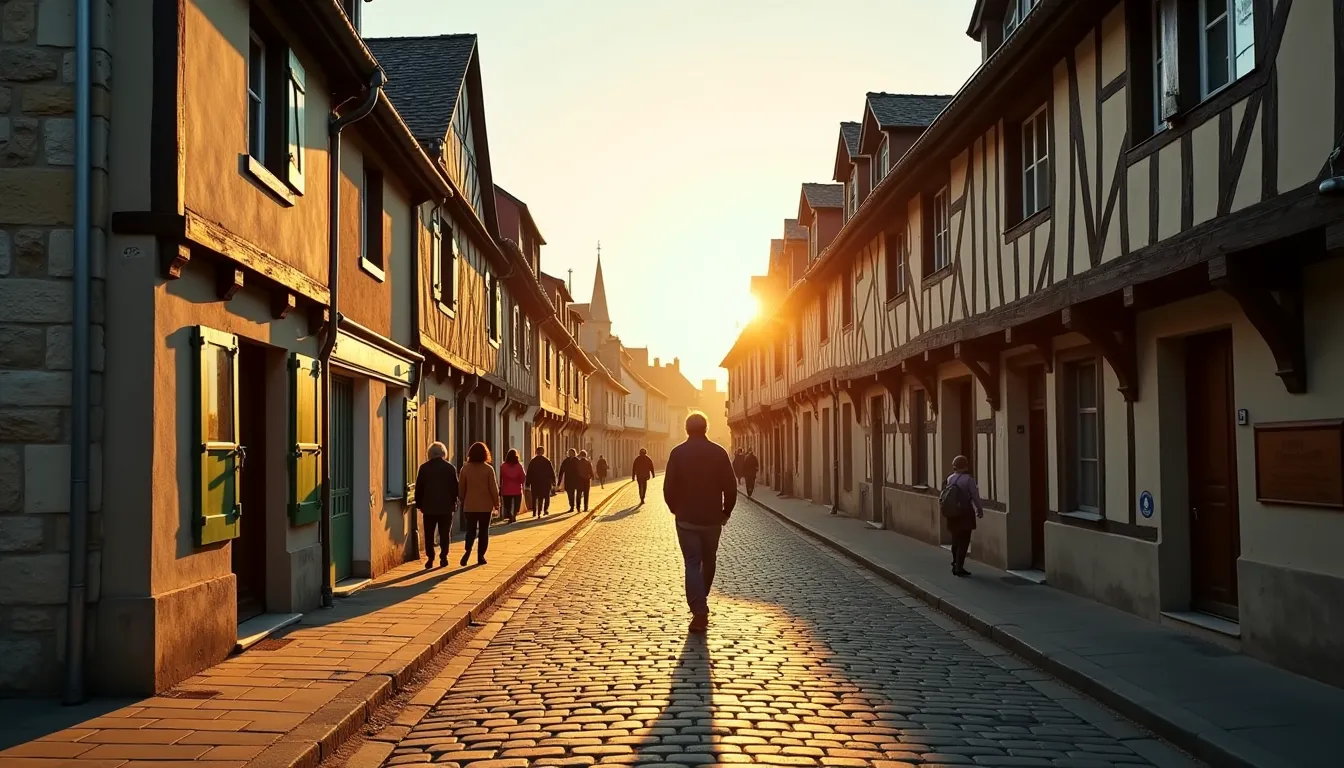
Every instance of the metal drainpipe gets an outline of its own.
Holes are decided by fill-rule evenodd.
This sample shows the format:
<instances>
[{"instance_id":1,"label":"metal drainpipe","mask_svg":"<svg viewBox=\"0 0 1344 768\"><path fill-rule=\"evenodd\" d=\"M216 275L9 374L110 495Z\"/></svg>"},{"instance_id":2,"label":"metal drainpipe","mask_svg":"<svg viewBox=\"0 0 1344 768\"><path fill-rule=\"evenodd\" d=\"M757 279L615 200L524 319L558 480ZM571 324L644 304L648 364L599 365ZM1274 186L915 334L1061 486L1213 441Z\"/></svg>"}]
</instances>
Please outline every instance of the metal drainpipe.
<instances>
[{"instance_id":1,"label":"metal drainpipe","mask_svg":"<svg viewBox=\"0 0 1344 768\"><path fill-rule=\"evenodd\" d=\"M326 335L321 351L323 406L321 416L322 449L320 457L322 480L322 506L320 524L322 571L321 603L323 607L333 607L334 591L331 542L331 420L332 416L330 359L336 343L340 318L339 310L340 192L341 133L344 128L368 116L374 109L386 79L384 72L378 68L372 75L362 101L350 113L338 116L334 109L329 119L329 226L328 239L329 261L328 267L329 313Z\"/></svg>"},{"instance_id":2,"label":"metal drainpipe","mask_svg":"<svg viewBox=\"0 0 1344 768\"><path fill-rule=\"evenodd\" d=\"M832 381L832 397L833 401L832 416L833 467L832 504L831 515L838 515L839 511L838 501L840 490L840 447L839 443L840 425L840 405L836 382Z\"/></svg>"},{"instance_id":3,"label":"metal drainpipe","mask_svg":"<svg viewBox=\"0 0 1344 768\"><path fill-rule=\"evenodd\" d=\"M91 198L92 144L91 88L92 24L91 0L78 0L76 4L75 55L75 141L76 147L75 170L72 354L72 382L68 596L63 703L70 706L85 700L85 665L87 546L90 487L90 389L91 231L92 221Z\"/></svg>"}]
</instances>

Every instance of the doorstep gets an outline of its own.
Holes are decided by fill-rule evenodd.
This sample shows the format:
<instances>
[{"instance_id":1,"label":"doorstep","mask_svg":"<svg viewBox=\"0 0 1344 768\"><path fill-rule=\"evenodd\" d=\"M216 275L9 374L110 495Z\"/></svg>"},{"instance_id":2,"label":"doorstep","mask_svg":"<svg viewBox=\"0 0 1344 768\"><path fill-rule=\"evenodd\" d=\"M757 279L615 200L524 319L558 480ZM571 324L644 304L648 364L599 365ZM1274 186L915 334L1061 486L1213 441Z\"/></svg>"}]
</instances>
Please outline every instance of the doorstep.
<instances>
[{"instance_id":1,"label":"doorstep","mask_svg":"<svg viewBox=\"0 0 1344 768\"><path fill-rule=\"evenodd\" d=\"M829 509L798 500L783 500L768 489L758 489L754 502L797 529L840 552L1041 669L1213 765L1264 768L1338 768L1344 749L1344 730L1337 727L1344 708L1344 691L1265 663L1202 638L1058 589L1042 588L1019 577L978 562L970 562L971 578L951 576L943 549L890 531L873 531L856 520L829 516Z\"/></svg>"},{"instance_id":2,"label":"doorstep","mask_svg":"<svg viewBox=\"0 0 1344 768\"><path fill-rule=\"evenodd\" d=\"M368 577L348 577L339 581L333 588L333 596L343 598L349 597L361 591L373 583L373 579Z\"/></svg>"},{"instance_id":3,"label":"doorstep","mask_svg":"<svg viewBox=\"0 0 1344 768\"><path fill-rule=\"evenodd\" d=\"M247 620L238 625L238 639L233 652L237 653L247 650L279 630L299 622L302 618L302 614L298 613L281 614L275 613L265 613Z\"/></svg>"}]
</instances>

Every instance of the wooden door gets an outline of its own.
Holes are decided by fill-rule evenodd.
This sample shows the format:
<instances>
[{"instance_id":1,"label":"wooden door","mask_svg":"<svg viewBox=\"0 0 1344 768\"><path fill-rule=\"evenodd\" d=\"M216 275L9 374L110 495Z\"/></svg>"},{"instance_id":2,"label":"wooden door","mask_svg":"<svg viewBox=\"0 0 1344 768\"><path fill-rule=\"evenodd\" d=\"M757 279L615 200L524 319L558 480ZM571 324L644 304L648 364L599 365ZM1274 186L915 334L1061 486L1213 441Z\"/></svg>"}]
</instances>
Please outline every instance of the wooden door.
<instances>
[{"instance_id":1,"label":"wooden door","mask_svg":"<svg viewBox=\"0 0 1344 768\"><path fill-rule=\"evenodd\" d=\"M1237 565L1240 549L1236 470L1236 447L1233 417L1232 352L1230 331L1222 331L1187 339L1186 351L1187 454L1190 510L1192 588L1192 605L1197 609L1236 620L1238 612Z\"/></svg>"},{"instance_id":2,"label":"wooden door","mask_svg":"<svg viewBox=\"0 0 1344 768\"><path fill-rule=\"evenodd\" d=\"M960 431L960 454L966 457L969 463L970 471L974 476L976 469L976 457L974 388L970 381L962 381L957 386Z\"/></svg>"},{"instance_id":3,"label":"wooden door","mask_svg":"<svg viewBox=\"0 0 1344 768\"><path fill-rule=\"evenodd\" d=\"M1043 367L1036 367L1029 372L1028 385L1029 414L1028 431L1031 539L1032 567L1039 569L1044 569L1044 532L1049 506L1048 436L1045 385L1045 372Z\"/></svg>"},{"instance_id":4,"label":"wooden door","mask_svg":"<svg viewBox=\"0 0 1344 768\"><path fill-rule=\"evenodd\" d=\"M871 521L880 524L884 522L884 491L886 474L885 469L885 435L884 416L885 404L883 396L871 397L869 410L871 428L872 480L872 500Z\"/></svg>"},{"instance_id":5,"label":"wooden door","mask_svg":"<svg viewBox=\"0 0 1344 768\"><path fill-rule=\"evenodd\" d=\"M822 436L822 503L829 506L832 502L832 444L833 440L832 429L832 414L830 408L824 408L822 412L821 432Z\"/></svg>"},{"instance_id":6,"label":"wooden door","mask_svg":"<svg viewBox=\"0 0 1344 768\"><path fill-rule=\"evenodd\" d=\"M812 413L804 413L802 418L803 424L803 496L809 500L813 500L813 444Z\"/></svg>"},{"instance_id":7,"label":"wooden door","mask_svg":"<svg viewBox=\"0 0 1344 768\"><path fill-rule=\"evenodd\" d=\"M240 471L243 476L239 491L241 505L249 520L231 546L232 570L236 578L237 602L237 619L240 623L265 611L266 553L266 464L265 448L267 444L266 383L266 349L255 345L241 344L239 348L239 413L240 443L247 447Z\"/></svg>"},{"instance_id":8,"label":"wooden door","mask_svg":"<svg viewBox=\"0 0 1344 768\"><path fill-rule=\"evenodd\" d=\"M336 376L332 379L331 446L332 453L330 469L332 487L331 496L332 566L336 582L351 575L352 568L354 527L353 522L353 493L354 456L353 443L354 411L354 385L352 379Z\"/></svg>"}]
</instances>

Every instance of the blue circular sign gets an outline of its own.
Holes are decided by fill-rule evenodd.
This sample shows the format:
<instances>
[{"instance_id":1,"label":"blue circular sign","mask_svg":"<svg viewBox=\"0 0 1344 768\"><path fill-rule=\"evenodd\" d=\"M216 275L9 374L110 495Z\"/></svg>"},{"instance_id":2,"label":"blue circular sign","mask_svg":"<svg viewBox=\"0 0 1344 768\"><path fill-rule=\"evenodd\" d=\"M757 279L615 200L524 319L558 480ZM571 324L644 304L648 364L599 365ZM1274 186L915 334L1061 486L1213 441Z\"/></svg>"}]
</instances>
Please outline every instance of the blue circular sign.
<instances>
[{"instance_id":1,"label":"blue circular sign","mask_svg":"<svg viewBox=\"0 0 1344 768\"><path fill-rule=\"evenodd\" d=\"M1144 518L1150 518L1154 515L1155 505L1154 498L1151 493L1145 490L1141 494L1139 498L1139 510Z\"/></svg>"}]
</instances>

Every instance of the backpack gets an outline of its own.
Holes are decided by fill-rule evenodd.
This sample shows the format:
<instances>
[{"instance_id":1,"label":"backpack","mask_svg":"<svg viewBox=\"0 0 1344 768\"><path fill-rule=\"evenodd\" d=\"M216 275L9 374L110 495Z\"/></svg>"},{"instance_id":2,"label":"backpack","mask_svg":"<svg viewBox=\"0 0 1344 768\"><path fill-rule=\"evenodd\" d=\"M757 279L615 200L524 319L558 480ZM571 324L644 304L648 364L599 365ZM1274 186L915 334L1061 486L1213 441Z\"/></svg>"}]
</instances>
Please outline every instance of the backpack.
<instances>
[{"instance_id":1,"label":"backpack","mask_svg":"<svg viewBox=\"0 0 1344 768\"><path fill-rule=\"evenodd\" d=\"M942 516L949 519L957 519L968 513L970 505L970 500L968 492L958 484L950 482L942 490L939 497L939 506Z\"/></svg>"}]
</instances>

